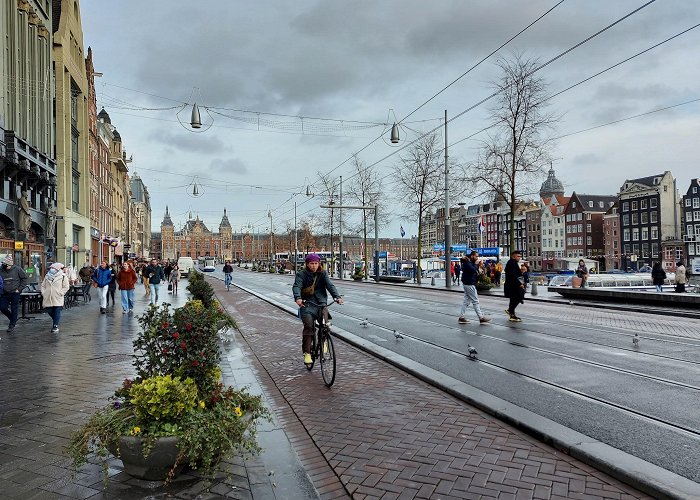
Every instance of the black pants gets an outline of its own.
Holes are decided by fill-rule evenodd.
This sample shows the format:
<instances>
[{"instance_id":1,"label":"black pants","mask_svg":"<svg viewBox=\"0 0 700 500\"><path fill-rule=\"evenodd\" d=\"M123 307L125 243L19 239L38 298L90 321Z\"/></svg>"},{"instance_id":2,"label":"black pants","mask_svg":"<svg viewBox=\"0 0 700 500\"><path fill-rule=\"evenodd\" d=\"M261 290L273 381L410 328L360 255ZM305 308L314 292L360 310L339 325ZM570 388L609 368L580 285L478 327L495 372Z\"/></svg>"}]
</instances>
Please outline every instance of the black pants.
<instances>
[{"instance_id":1,"label":"black pants","mask_svg":"<svg viewBox=\"0 0 700 500\"><path fill-rule=\"evenodd\" d=\"M521 303L522 299L518 296L511 296L509 300L509 304L508 311L511 315L515 315L515 311L517 306Z\"/></svg>"},{"instance_id":2,"label":"black pants","mask_svg":"<svg viewBox=\"0 0 700 500\"><path fill-rule=\"evenodd\" d=\"M685 284L683 283L677 283L676 286L676 290L674 290L678 293L685 293Z\"/></svg>"},{"instance_id":3,"label":"black pants","mask_svg":"<svg viewBox=\"0 0 700 500\"><path fill-rule=\"evenodd\" d=\"M107 305L108 304L111 297L112 303L112 305L115 305L115 299L116 285L112 286L113 285L108 285L107 301Z\"/></svg>"}]
</instances>

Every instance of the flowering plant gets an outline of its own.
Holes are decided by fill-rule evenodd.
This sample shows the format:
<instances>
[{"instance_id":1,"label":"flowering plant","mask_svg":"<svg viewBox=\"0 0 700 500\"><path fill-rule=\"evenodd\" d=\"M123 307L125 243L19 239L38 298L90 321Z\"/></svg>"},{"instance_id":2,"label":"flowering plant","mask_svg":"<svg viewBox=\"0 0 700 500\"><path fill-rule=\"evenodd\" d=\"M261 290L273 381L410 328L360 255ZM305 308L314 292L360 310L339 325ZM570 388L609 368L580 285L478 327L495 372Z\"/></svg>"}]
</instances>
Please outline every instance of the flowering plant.
<instances>
[{"instance_id":1,"label":"flowering plant","mask_svg":"<svg viewBox=\"0 0 700 500\"><path fill-rule=\"evenodd\" d=\"M196 289L204 294L189 300L185 306L172 310L168 304L149 308L139 319L142 330L134 342L136 379L128 379L116 390L111 404L98 411L72 436L68 451L76 468L82 466L93 452L101 460L106 478L109 453L119 456L123 437L142 439L143 454L146 459L159 437L178 437L178 456L166 480L171 480L180 464L187 463L194 468L200 467L209 475L221 459L234 452L257 452L256 425L258 418L270 419L269 411L263 406L260 396L253 396L245 390L226 386L221 382L219 335L222 328L237 327L213 297L205 303L209 284L202 280Z\"/></svg>"}]
</instances>

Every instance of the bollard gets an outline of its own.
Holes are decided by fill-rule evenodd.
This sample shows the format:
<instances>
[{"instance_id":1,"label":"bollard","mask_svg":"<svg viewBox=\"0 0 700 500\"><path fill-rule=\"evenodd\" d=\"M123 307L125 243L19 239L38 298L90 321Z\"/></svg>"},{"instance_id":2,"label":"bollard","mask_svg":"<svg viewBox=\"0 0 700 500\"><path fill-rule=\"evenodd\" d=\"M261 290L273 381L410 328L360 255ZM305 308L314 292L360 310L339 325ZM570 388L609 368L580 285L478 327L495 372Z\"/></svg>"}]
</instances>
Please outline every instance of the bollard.
<instances>
[{"instance_id":1,"label":"bollard","mask_svg":"<svg viewBox=\"0 0 700 500\"><path fill-rule=\"evenodd\" d=\"M432 276L431 281L431 286L435 286L435 276Z\"/></svg>"},{"instance_id":2,"label":"bollard","mask_svg":"<svg viewBox=\"0 0 700 500\"><path fill-rule=\"evenodd\" d=\"M537 282L533 281L531 284L531 295L533 296L537 296L538 294Z\"/></svg>"}]
</instances>

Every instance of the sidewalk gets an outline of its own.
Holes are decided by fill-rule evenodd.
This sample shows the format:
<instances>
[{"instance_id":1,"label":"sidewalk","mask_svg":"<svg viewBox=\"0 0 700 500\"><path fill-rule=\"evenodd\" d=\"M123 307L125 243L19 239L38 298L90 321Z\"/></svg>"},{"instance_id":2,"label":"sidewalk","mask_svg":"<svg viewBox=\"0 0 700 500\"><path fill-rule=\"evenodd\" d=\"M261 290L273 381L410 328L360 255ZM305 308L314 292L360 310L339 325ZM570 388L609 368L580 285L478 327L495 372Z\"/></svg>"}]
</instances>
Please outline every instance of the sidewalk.
<instances>
[{"instance_id":1,"label":"sidewalk","mask_svg":"<svg viewBox=\"0 0 700 500\"><path fill-rule=\"evenodd\" d=\"M211 483L209 492L205 492L205 484L195 475L183 475L167 488L158 483L134 479L122 472L122 463L114 458L110 463L108 487L103 488L101 466L89 463L72 478L69 459L62 453L71 433L94 410L107 404L107 399L126 377L133 376L134 370L131 363L132 342L139 328L137 317L147 306L142 286L137 288L135 315L123 315L119 304L101 316L96 300L64 311L59 334L50 334L51 323L46 313L20 322L12 335L5 332L6 323L0 321L0 493L2 499L32 500L173 498L178 499L208 498L270 499L279 498L318 498L282 427L277 423L261 425L258 438L265 451L260 456L247 459L237 457L226 463L221 474ZM268 406L284 417L284 410L276 411L278 404L265 393L257 381L259 375L252 370L235 339L225 346L222 367L225 383L235 385L249 385L253 393L262 393ZM186 281L182 281L179 295L174 297L163 290L163 300L180 307L187 300Z\"/></svg>"},{"instance_id":2,"label":"sidewalk","mask_svg":"<svg viewBox=\"0 0 700 500\"><path fill-rule=\"evenodd\" d=\"M294 317L278 313L278 309L237 289L226 292L219 280L210 280L230 312L239 322L245 341L266 374L261 381L269 393L279 392L291 409L284 428L303 426L312 443L302 434L295 434L292 439L312 481L323 498L333 498L343 495L336 482L355 498L647 498L642 494L548 446L542 444L518 431L397 369L337 340L338 373L334 387L328 391L323 385L318 368L308 373L301 364L300 335L301 325ZM304 462L304 452L320 451L321 459ZM333 470L317 473L310 465L323 468L324 462Z\"/></svg>"}]
</instances>

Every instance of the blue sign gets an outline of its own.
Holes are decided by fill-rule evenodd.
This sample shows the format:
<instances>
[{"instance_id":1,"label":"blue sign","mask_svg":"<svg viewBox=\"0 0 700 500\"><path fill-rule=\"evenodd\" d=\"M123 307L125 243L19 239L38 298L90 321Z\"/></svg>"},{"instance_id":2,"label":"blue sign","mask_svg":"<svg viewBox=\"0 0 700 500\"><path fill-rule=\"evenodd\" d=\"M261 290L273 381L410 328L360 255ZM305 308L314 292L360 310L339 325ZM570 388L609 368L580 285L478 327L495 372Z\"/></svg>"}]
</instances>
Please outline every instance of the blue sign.
<instances>
[{"instance_id":1,"label":"blue sign","mask_svg":"<svg viewBox=\"0 0 700 500\"><path fill-rule=\"evenodd\" d=\"M451 246L452 252L469 254L472 250L476 250L480 256L489 257L499 257L499 248L495 247L471 248L464 244L457 244ZM444 244L439 243L433 245L433 252L444 252L445 248Z\"/></svg>"},{"instance_id":2,"label":"blue sign","mask_svg":"<svg viewBox=\"0 0 700 500\"><path fill-rule=\"evenodd\" d=\"M379 252L378 254L379 258L387 258L387 252L385 251L383 252Z\"/></svg>"}]
</instances>

